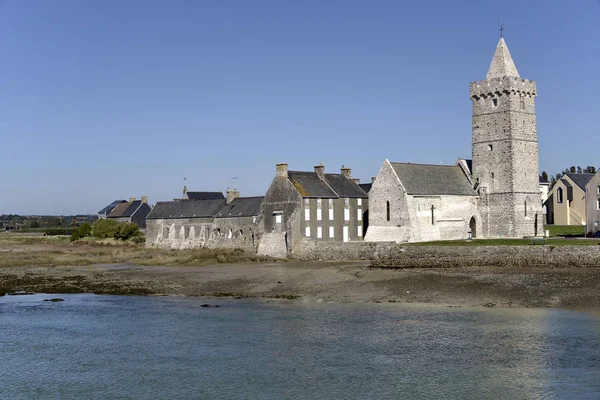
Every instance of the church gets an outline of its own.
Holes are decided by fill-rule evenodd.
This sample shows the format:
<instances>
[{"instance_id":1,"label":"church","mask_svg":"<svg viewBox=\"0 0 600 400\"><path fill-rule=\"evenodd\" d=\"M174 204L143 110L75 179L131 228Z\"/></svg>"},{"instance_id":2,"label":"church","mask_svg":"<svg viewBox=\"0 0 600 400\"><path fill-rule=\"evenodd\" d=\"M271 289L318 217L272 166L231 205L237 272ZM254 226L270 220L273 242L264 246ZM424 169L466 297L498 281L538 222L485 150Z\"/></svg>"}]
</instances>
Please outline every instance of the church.
<instances>
[{"instance_id":1,"label":"church","mask_svg":"<svg viewBox=\"0 0 600 400\"><path fill-rule=\"evenodd\" d=\"M474 238L518 238L539 236L543 233L542 206L539 188L539 166L535 100L537 93L536 82L521 78L504 39L500 37L486 79L470 83L470 98L472 102L472 159L458 159L455 165L434 165L393 162L385 160L369 192L369 225L364 240L372 242L384 241L409 242Z\"/></svg>"}]
</instances>

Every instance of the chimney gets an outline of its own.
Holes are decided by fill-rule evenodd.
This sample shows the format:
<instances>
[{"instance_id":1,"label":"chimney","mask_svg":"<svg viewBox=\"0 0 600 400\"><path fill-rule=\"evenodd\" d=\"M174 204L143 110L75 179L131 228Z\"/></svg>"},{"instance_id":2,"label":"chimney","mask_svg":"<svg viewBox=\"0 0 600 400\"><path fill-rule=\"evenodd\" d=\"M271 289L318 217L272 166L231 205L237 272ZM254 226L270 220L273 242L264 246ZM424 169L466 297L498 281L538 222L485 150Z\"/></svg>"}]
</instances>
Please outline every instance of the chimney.
<instances>
[{"instance_id":1,"label":"chimney","mask_svg":"<svg viewBox=\"0 0 600 400\"><path fill-rule=\"evenodd\" d=\"M288 176L288 164L286 163L279 163L277 164L276 165L276 176L278 177L282 177L287 178Z\"/></svg>"},{"instance_id":2,"label":"chimney","mask_svg":"<svg viewBox=\"0 0 600 400\"><path fill-rule=\"evenodd\" d=\"M129 200L129 202L131 202L136 201L136 198L135 197L131 197Z\"/></svg>"},{"instance_id":3,"label":"chimney","mask_svg":"<svg viewBox=\"0 0 600 400\"><path fill-rule=\"evenodd\" d=\"M376 177L377 176L373 176L372 178L371 176L371 183L375 183Z\"/></svg>"},{"instance_id":4,"label":"chimney","mask_svg":"<svg viewBox=\"0 0 600 400\"><path fill-rule=\"evenodd\" d=\"M232 189L234 190L227 189L226 194L226 203L229 204L235 199L240 197L240 195L239 191L236 190L238 189Z\"/></svg>"},{"instance_id":5,"label":"chimney","mask_svg":"<svg viewBox=\"0 0 600 400\"><path fill-rule=\"evenodd\" d=\"M141 198L141 202L143 203L147 203L148 201L148 200L147 196L142 196Z\"/></svg>"},{"instance_id":6,"label":"chimney","mask_svg":"<svg viewBox=\"0 0 600 400\"><path fill-rule=\"evenodd\" d=\"M358 178L351 178L354 183L359 184L360 184L360 179Z\"/></svg>"},{"instance_id":7,"label":"chimney","mask_svg":"<svg viewBox=\"0 0 600 400\"><path fill-rule=\"evenodd\" d=\"M319 163L321 164L314 166L314 171L321 180L325 179L324 178L324 167L323 163Z\"/></svg>"},{"instance_id":8,"label":"chimney","mask_svg":"<svg viewBox=\"0 0 600 400\"><path fill-rule=\"evenodd\" d=\"M341 170L341 172L345 177L350 179L351 177L351 168L345 168L343 164Z\"/></svg>"}]
</instances>

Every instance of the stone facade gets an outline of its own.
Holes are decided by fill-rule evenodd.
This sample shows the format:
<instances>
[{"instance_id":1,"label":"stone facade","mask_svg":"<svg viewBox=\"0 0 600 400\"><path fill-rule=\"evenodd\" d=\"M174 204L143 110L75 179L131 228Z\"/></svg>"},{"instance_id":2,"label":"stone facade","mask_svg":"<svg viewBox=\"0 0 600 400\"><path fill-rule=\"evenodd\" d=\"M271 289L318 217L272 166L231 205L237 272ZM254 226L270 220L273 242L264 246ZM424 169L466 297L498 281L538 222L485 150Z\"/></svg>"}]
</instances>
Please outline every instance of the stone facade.
<instances>
[{"instance_id":1,"label":"stone facade","mask_svg":"<svg viewBox=\"0 0 600 400\"><path fill-rule=\"evenodd\" d=\"M252 197L240 198L236 189L227 191L227 198L214 198L206 200L177 200L170 202L159 202L147 217L146 246L170 249L217 248L239 248L249 251L255 251L257 243L257 218L263 197Z\"/></svg>"},{"instance_id":2,"label":"stone facade","mask_svg":"<svg viewBox=\"0 0 600 400\"><path fill-rule=\"evenodd\" d=\"M438 195L426 194L427 190L422 190L420 194L417 188L426 189L427 182L419 182L414 191L407 186L407 182L402 182L403 177L399 175L390 162L386 159L369 192L370 210L370 224L365 240L369 242L379 242L392 241L397 243L442 240L467 239L470 231L475 237L480 219L477 204L477 196L470 186L467 176L463 175L464 183L466 192L456 191L452 188L438 190ZM424 175L431 169L435 170L453 168L450 172L459 179L463 173L459 166L453 167L410 165L417 176Z\"/></svg>"},{"instance_id":3,"label":"stone facade","mask_svg":"<svg viewBox=\"0 0 600 400\"><path fill-rule=\"evenodd\" d=\"M600 230L600 171L593 176L586 186L586 194L585 199L586 209L587 233L593 235L597 235Z\"/></svg>"},{"instance_id":4,"label":"stone facade","mask_svg":"<svg viewBox=\"0 0 600 400\"><path fill-rule=\"evenodd\" d=\"M520 78L503 38L499 42L486 80L470 83L470 95L473 105L472 132L472 172L480 198L479 211L482 218L480 233L486 237L512 237L537 236L542 234L542 208L539 187L539 173L538 144L535 102L537 94L536 82Z\"/></svg>"},{"instance_id":5,"label":"stone facade","mask_svg":"<svg viewBox=\"0 0 600 400\"><path fill-rule=\"evenodd\" d=\"M318 242L337 241L343 242L362 241L367 224L368 196L351 177L351 170L343 167L340 174L325 174L323 165L316 166L314 172L306 172L288 171L287 164L277 164L276 174L265 196L261 207L259 223L260 233L259 254L278 256L290 255L299 239L306 239Z\"/></svg>"}]
</instances>

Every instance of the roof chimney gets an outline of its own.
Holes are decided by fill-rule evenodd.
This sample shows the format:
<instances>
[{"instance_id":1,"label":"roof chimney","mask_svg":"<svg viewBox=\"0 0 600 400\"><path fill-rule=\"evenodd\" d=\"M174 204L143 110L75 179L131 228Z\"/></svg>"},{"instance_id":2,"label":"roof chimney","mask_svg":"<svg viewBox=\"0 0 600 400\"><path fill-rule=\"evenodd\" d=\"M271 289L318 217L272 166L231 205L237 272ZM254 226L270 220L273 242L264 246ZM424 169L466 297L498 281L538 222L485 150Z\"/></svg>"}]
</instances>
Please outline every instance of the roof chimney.
<instances>
[{"instance_id":1,"label":"roof chimney","mask_svg":"<svg viewBox=\"0 0 600 400\"><path fill-rule=\"evenodd\" d=\"M129 202L137 201L136 200L136 198L134 197L130 197Z\"/></svg>"},{"instance_id":2,"label":"roof chimney","mask_svg":"<svg viewBox=\"0 0 600 400\"><path fill-rule=\"evenodd\" d=\"M324 167L323 163L319 163L321 164L314 166L314 171L321 180L325 179L324 178Z\"/></svg>"},{"instance_id":3,"label":"roof chimney","mask_svg":"<svg viewBox=\"0 0 600 400\"><path fill-rule=\"evenodd\" d=\"M287 178L288 176L288 164L286 163L279 163L277 164L276 165L276 176L278 177L282 177Z\"/></svg>"},{"instance_id":4,"label":"roof chimney","mask_svg":"<svg viewBox=\"0 0 600 400\"><path fill-rule=\"evenodd\" d=\"M143 203L147 203L148 201L148 200L147 196L142 196L141 198L141 202Z\"/></svg>"},{"instance_id":5,"label":"roof chimney","mask_svg":"<svg viewBox=\"0 0 600 400\"><path fill-rule=\"evenodd\" d=\"M372 178L371 176L371 183L375 183L376 177L377 176L373 176Z\"/></svg>"},{"instance_id":6,"label":"roof chimney","mask_svg":"<svg viewBox=\"0 0 600 400\"><path fill-rule=\"evenodd\" d=\"M360 179L358 178L351 178L354 183L359 184L360 184Z\"/></svg>"},{"instance_id":7,"label":"roof chimney","mask_svg":"<svg viewBox=\"0 0 600 400\"><path fill-rule=\"evenodd\" d=\"M227 189L226 194L226 203L229 204L235 199L240 197L240 195L239 191L236 190L238 189L232 189L234 190Z\"/></svg>"},{"instance_id":8,"label":"roof chimney","mask_svg":"<svg viewBox=\"0 0 600 400\"><path fill-rule=\"evenodd\" d=\"M341 172L345 177L350 179L351 177L351 168L347 168L342 165Z\"/></svg>"}]
</instances>

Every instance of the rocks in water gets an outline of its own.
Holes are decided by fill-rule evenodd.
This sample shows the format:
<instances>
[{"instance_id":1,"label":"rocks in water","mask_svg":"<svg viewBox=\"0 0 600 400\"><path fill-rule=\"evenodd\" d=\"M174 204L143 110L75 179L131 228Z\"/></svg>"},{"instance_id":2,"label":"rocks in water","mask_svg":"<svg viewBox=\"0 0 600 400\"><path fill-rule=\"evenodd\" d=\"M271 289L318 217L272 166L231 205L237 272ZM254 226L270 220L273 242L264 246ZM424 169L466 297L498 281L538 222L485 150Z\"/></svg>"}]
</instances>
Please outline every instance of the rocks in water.
<instances>
[{"instance_id":1,"label":"rocks in water","mask_svg":"<svg viewBox=\"0 0 600 400\"><path fill-rule=\"evenodd\" d=\"M32 295L36 294L32 292L19 291L17 292L7 293L5 294L11 296L28 295Z\"/></svg>"},{"instance_id":2,"label":"rocks in water","mask_svg":"<svg viewBox=\"0 0 600 400\"><path fill-rule=\"evenodd\" d=\"M485 307L493 307L497 304L493 303L489 302L491 303L486 303L482 305Z\"/></svg>"},{"instance_id":3,"label":"rocks in water","mask_svg":"<svg viewBox=\"0 0 600 400\"><path fill-rule=\"evenodd\" d=\"M217 308L221 306L219 305L215 305L205 304L201 304L200 307L205 308Z\"/></svg>"},{"instance_id":4,"label":"rocks in water","mask_svg":"<svg viewBox=\"0 0 600 400\"><path fill-rule=\"evenodd\" d=\"M60 298L53 298L49 299L45 299L42 301L49 302L61 302L65 301L64 299Z\"/></svg>"}]
</instances>

